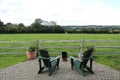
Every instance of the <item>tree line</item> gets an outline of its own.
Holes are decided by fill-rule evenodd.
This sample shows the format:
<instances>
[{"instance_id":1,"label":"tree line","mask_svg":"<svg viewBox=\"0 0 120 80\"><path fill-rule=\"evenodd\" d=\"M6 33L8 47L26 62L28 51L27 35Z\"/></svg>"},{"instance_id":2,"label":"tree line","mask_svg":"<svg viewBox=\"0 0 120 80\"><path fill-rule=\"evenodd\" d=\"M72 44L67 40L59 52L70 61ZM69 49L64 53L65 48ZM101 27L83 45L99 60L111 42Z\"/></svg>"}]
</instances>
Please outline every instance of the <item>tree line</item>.
<instances>
[{"instance_id":1,"label":"tree line","mask_svg":"<svg viewBox=\"0 0 120 80\"><path fill-rule=\"evenodd\" d=\"M58 24L54 21L49 21L51 22L43 20L40 18L36 18L38 19L35 19L33 23L29 26L26 26L22 23L17 24L9 23L3 24L5 23L0 20L0 33L109 33L111 34L116 33L120 33L120 26L110 25L112 26L100 26L96 25L80 26L64 26L56 25Z\"/></svg>"},{"instance_id":2,"label":"tree line","mask_svg":"<svg viewBox=\"0 0 120 80\"><path fill-rule=\"evenodd\" d=\"M63 28L58 25L57 25L55 21L50 21L50 22L42 20L43 19L38 18L36 19L35 20L30 26L26 26L22 23L16 24L9 23L3 24L5 23L0 20L0 33L64 33L65 32Z\"/></svg>"}]
</instances>

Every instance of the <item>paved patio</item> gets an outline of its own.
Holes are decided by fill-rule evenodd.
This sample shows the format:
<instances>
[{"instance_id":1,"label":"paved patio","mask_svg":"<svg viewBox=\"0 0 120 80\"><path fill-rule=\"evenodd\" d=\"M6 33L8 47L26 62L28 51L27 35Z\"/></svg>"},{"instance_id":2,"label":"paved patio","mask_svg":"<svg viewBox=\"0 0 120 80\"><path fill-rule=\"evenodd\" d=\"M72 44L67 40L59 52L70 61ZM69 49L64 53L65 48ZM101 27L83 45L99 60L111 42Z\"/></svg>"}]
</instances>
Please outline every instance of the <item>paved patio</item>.
<instances>
[{"instance_id":1,"label":"paved patio","mask_svg":"<svg viewBox=\"0 0 120 80\"><path fill-rule=\"evenodd\" d=\"M0 69L0 80L120 80L120 72L113 69L109 67L93 62L93 70L95 73L96 74L92 74L86 73L86 76L84 77L76 72L75 70L71 70L71 68L70 61L65 62L61 61L60 62L60 66L59 70L57 70L50 76L48 76L48 71L46 70L42 73L38 75L37 73L39 68L37 59L33 60L29 60L15 65L2 69Z\"/></svg>"}]
</instances>

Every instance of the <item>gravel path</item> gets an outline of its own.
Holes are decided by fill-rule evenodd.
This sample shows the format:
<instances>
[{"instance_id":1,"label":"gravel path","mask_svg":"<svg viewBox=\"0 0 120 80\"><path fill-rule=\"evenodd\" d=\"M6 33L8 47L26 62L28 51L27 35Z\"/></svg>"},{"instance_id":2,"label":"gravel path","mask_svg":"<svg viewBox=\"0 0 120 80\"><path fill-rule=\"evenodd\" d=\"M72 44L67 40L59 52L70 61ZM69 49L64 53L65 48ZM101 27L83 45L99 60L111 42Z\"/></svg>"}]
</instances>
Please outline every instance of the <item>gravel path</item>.
<instances>
[{"instance_id":1,"label":"gravel path","mask_svg":"<svg viewBox=\"0 0 120 80\"><path fill-rule=\"evenodd\" d=\"M86 76L83 76L79 74L74 70L71 70L71 68L70 61L65 62L61 61L60 62L60 66L59 70L55 70L51 76L48 76L48 71L46 70L42 73L38 75L37 73L39 68L37 59L33 60L29 60L15 65L2 69L0 69L0 80L120 80L120 72L113 69L109 67L93 62L93 70L95 73L96 74L92 74L86 73Z\"/></svg>"}]
</instances>

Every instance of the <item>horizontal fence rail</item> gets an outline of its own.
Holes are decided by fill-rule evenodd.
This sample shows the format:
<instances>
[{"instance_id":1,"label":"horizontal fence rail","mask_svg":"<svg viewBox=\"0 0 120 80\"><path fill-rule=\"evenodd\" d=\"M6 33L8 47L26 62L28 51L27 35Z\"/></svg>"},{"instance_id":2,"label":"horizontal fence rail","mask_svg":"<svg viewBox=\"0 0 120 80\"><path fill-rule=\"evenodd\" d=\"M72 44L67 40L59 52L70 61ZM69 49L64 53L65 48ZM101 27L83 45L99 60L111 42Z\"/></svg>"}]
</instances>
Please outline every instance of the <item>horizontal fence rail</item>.
<instances>
[{"instance_id":1,"label":"horizontal fence rail","mask_svg":"<svg viewBox=\"0 0 120 80\"><path fill-rule=\"evenodd\" d=\"M25 54L27 52L1 52L0 54Z\"/></svg>"},{"instance_id":2,"label":"horizontal fence rail","mask_svg":"<svg viewBox=\"0 0 120 80\"><path fill-rule=\"evenodd\" d=\"M49 49L53 49L51 48L60 49L60 48L63 49L61 48L66 49L68 48L73 49L77 49L80 51L78 52L67 52L71 54L72 53L76 53L74 54L78 53L76 54L81 53L83 53L83 48L85 48L85 45L83 45L87 42L94 43L92 42L99 43L120 43L120 40L86 40L83 39L79 40L44 40L30 41L19 41L13 40L9 41L11 40L7 41L8 40L4 41L2 41L4 40L0 41L0 44L4 44L2 45L0 45L0 50L0 54L19 54L24 53L24 54L26 53L25 50L29 47L24 45L27 44L35 43L34 44L36 45L37 49L42 49L40 48ZM48 46L50 45L46 46L42 44L46 44L44 43L59 43L57 44L66 43L78 43L78 45L66 45L58 46L60 45L56 46L58 45L52 45ZM119 50L120 49L120 45L110 46L111 45L100 46L94 45L94 48L114 48ZM24 48L24 52L18 52L12 51L12 49L16 49L23 50ZM105 53L113 53L115 52L94 52L98 54ZM12 52L7 51L7 49L11 49L11 51ZM62 53L58 51L59 52L50 52L53 53ZM120 51L116 52L115 53L120 53ZM5 51L1 51L1 50L5 49ZM10 45L11 43L12 45L12 46ZM16 45L19 44L21 45Z\"/></svg>"},{"instance_id":3,"label":"horizontal fence rail","mask_svg":"<svg viewBox=\"0 0 120 80\"><path fill-rule=\"evenodd\" d=\"M25 47L20 47L22 46L15 47L7 46L3 46L1 47L0 45L0 49L28 49Z\"/></svg>"},{"instance_id":4,"label":"horizontal fence rail","mask_svg":"<svg viewBox=\"0 0 120 80\"><path fill-rule=\"evenodd\" d=\"M46 46L44 47L41 48L83 48L85 47L77 46ZM96 48L120 48L120 46L93 46Z\"/></svg>"},{"instance_id":5,"label":"horizontal fence rail","mask_svg":"<svg viewBox=\"0 0 120 80\"><path fill-rule=\"evenodd\" d=\"M78 42L83 42L80 40L39 40L39 42L53 42L51 43L60 42L68 42L66 43L71 42L77 43ZM120 42L120 40L84 40L84 42L103 42L107 43L108 41L108 43L113 42Z\"/></svg>"},{"instance_id":6,"label":"horizontal fence rail","mask_svg":"<svg viewBox=\"0 0 120 80\"><path fill-rule=\"evenodd\" d=\"M84 42L100 42L111 43L116 42L114 43L120 42L119 40L84 40Z\"/></svg>"},{"instance_id":7,"label":"horizontal fence rail","mask_svg":"<svg viewBox=\"0 0 120 80\"><path fill-rule=\"evenodd\" d=\"M26 43L31 43L36 41L16 41L12 40L10 41L0 41L0 43L9 43L13 44L17 43L21 43L25 44Z\"/></svg>"},{"instance_id":8,"label":"horizontal fence rail","mask_svg":"<svg viewBox=\"0 0 120 80\"><path fill-rule=\"evenodd\" d=\"M76 43L74 42L78 43L76 42L81 42L81 40L43 40L41 41L40 39L40 42L53 42L51 43L59 42L63 42L61 43L68 42L66 43L71 42L72 44L72 42Z\"/></svg>"}]
</instances>

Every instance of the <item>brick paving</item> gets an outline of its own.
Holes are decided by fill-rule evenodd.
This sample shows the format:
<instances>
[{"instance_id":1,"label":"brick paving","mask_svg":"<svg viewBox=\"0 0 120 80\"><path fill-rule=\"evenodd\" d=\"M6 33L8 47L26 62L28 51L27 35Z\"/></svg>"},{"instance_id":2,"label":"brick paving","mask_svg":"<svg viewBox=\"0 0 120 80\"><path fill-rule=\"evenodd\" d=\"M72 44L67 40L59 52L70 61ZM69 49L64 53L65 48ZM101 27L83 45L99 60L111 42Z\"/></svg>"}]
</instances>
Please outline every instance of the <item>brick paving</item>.
<instances>
[{"instance_id":1,"label":"brick paving","mask_svg":"<svg viewBox=\"0 0 120 80\"><path fill-rule=\"evenodd\" d=\"M71 70L71 68L70 61L65 62L61 61L60 60L60 65L59 70L55 70L51 76L48 76L48 71L46 70L44 70L44 72L40 74L37 74L37 73L39 69L38 63L37 59L33 60L29 60L15 65L2 69L0 69L0 80L120 80L120 72L113 69L104 65L93 62L93 72L94 70L95 74L86 73L86 76L83 76L79 74L75 70Z\"/></svg>"}]
</instances>

